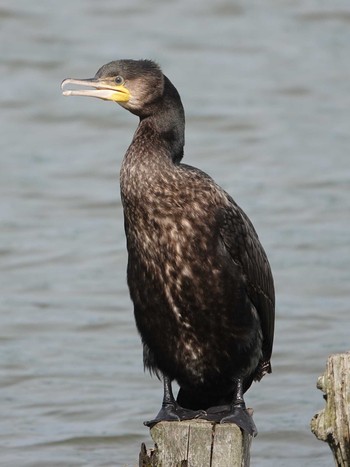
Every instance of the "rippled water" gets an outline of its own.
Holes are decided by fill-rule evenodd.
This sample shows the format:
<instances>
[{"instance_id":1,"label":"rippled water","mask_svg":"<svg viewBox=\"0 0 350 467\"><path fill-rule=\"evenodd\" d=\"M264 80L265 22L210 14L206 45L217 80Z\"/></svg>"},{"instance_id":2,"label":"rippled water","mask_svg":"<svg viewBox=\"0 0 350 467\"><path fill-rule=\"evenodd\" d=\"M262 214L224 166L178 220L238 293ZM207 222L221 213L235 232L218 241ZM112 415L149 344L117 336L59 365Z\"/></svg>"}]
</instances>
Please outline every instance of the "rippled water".
<instances>
[{"instance_id":1,"label":"rippled water","mask_svg":"<svg viewBox=\"0 0 350 467\"><path fill-rule=\"evenodd\" d=\"M252 444L252 466L332 466L330 451L309 432L310 417L325 404L314 386L329 353L349 350L349 291L350 165L349 161L350 99L350 9L347 1L179 1L175 2L143 1L39 0L35 2L2 0L0 9L1 71L0 266L1 270L0 333L0 464L6 466L136 466L140 442L150 440L142 421L155 414L161 401L161 384L143 373L140 342L134 324L125 278L126 257L118 179L119 165L138 122L133 116L114 105L97 100L62 98L59 85L63 77L91 77L102 64L117 58L154 58L160 63L183 97L187 118L186 162L206 170L235 197L252 219L271 260L277 288L277 324L272 373L247 393L248 405L254 407L259 434Z\"/></svg>"}]
</instances>

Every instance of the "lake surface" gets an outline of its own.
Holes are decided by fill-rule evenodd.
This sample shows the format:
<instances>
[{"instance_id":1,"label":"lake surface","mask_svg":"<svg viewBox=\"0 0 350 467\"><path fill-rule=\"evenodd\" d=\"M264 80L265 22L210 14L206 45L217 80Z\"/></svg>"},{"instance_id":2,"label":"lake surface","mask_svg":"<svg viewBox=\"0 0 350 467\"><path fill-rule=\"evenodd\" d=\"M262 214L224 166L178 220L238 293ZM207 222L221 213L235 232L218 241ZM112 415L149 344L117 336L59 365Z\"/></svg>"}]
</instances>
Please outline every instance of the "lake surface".
<instances>
[{"instance_id":1,"label":"lake surface","mask_svg":"<svg viewBox=\"0 0 350 467\"><path fill-rule=\"evenodd\" d=\"M2 0L0 10L1 71L0 240L0 465L21 467L96 466L136 466L141 441L151 445L147 430L141 423L157 413L162 397L161 383L143 372L140 339L136 332L125 277L126 253L118 178L120 164L137 124L137 119L117 106L99 100L61 97L60 82L67 77L91 77L103 63L120 58L149 58L157 60L181 93L187 116L185 161L208 172L234 197L252 219L270 259L275 278L277 297L277 320L272 373L246 393L247 405L254 408L259 434L252 445L252 466L330 466L333 462L327 445L316 440L309 430L310 419L325 403L315 385L330 353L349 351L350 215L350 8L348 0L308 1L160 1L22 0Z\"/></svg>"}]
</instances>

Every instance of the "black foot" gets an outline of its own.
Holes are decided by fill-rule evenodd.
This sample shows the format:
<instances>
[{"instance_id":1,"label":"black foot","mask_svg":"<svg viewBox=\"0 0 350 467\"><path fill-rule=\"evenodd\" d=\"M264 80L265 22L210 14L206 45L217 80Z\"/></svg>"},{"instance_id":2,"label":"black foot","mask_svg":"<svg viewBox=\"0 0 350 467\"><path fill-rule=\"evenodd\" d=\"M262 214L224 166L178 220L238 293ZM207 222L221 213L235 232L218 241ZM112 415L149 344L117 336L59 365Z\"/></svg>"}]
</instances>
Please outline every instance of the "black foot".
<instances>
[{"instance_id":1,"label":"black foot","mask_svg":"<svg viewBox=\"0 0 350 467\"><path fill-rule=\"evenodd\" d=\"M155 418L155 419L149 421L145 421L143 425L150 427L150 428L160 421L176 421L189 420L193 419L198 418L205 414L205 412L200 410L201 411L195 411L183 408L176 403L170 404L163 405L161 409Z\"/></svg>"},{"instance_id":2,"label":"black foot","mask_svg":"<svg viewBox=\"0 0 350 467\"><path fill-rule=\"evenodd\" d=\"M200 416L200 418L211 421L219 423L234 423L254 437L258 434L257 429L250 412L245 407L238 405L234 405L230 406L222 406L212 407L208 409L206 415Z\"/></svg>"},{"instance_id":3,"label":"black foot","mask_svg":"<svg viewBox=\"0 0 350 467\"><path fill-rule=\"evenodd\" d=\"M247 409L239 407L234 407L229 414L225 416L221 419L220 423L234 423L244 430L248 432L251 436L255 437L258 433L257 429L252 417L247 410Z\"/></svg>"}]
</instances>

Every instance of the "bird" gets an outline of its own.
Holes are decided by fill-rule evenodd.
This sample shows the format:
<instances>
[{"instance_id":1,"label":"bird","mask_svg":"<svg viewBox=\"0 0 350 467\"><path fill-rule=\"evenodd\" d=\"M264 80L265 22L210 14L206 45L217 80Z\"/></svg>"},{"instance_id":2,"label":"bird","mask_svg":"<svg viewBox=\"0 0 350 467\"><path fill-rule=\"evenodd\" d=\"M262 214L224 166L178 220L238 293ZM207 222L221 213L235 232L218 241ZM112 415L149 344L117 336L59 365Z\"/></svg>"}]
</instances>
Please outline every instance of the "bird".
<instances>
[{"instance_id":1,"label":"bird","mask_svg":"<svg viewBox=\"0 0 350 467\"><path fill-rule=\"evenodd\" d=\"M199 418L218 423L235 423L254 437L258 432L250 411L246 408L244 395L254 381L259 381L267 373L271 373L271 359L274 335L275 305L274 282L269 262L252 222L231 196L206 173L182 162L184 151L185 115L179 92L157 64L151 60L120 59L103 65L91 79L65 79L61 85L64 96L86 96L114 102L138 117L139 123L121 164L120 183L128 257L127 268L127 280L137 328L142 339L144 366L163 380L163 397L160 410L154 418L143 423L150 427L163 420L178 421ZM179 384L179 391L176 399L172 389L173 380Z\"/></svg>"}]
</instances>

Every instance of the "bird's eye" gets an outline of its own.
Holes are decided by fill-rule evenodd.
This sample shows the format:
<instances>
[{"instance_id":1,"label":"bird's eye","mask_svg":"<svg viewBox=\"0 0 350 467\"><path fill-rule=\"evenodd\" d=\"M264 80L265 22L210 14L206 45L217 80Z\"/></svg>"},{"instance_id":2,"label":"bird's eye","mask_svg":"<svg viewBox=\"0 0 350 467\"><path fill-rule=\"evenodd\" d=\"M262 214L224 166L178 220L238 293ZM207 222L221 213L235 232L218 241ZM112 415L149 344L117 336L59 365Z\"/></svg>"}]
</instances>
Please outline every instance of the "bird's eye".
<instances>
[{"instance_id":1,"label":"bird's eye","mask_svg":"<svg viewBox=\"0 0 350 467\"><path fill-rule=\"evenodd\" d=\"M122 76L118 75L117 77L116 75L115 82L118 85L124 84L124 80Z\"/></svg>"}]
</instances>

